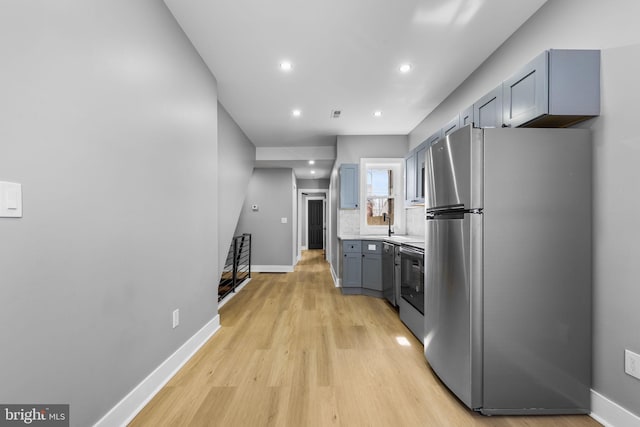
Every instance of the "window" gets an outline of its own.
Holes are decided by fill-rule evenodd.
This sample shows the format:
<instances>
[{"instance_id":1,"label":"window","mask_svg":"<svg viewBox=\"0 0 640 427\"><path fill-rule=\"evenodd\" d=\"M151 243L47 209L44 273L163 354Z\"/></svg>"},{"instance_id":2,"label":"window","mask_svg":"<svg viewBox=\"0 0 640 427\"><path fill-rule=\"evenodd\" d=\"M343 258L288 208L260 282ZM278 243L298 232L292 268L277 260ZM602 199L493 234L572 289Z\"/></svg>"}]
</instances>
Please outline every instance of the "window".
<instances>
[{"instance_id":1,"label":"window","mask_svg":"<svg viewBox=\"0 0 640 427\"><path fill-rule=\"evenodd\" d=\"M365 207L360 212L360 234L386 234L390 223L395 233L402 234L404 229L403 224L403 203L395 203L396 200L403 200L402 175L404 163L403 159L381 158L363 158L360 162L360 206Z\"/></svg>"},{"instance_id":2,"label":"window","mask_svg":"<svg viewBox=\"0 0 640 427\"><path fill-rule=\"evenodd\" d=\"M373 167L366 170L367 180L366 193L366 219L367 225L388 225L387 220L393 225L394 211L393 202L394 204L393 189L393 170L386 168Z\"/></svg>"}]
</instances>

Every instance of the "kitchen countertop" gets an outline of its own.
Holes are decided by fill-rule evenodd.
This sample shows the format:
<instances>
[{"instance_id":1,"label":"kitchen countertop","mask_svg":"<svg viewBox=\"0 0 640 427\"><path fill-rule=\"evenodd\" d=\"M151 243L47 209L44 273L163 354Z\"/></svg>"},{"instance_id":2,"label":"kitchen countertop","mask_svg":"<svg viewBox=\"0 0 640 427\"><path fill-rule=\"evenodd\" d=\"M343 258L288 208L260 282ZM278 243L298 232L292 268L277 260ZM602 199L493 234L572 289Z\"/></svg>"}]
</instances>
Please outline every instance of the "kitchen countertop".
<instances>
[{"instance_id":1,"label":"kitchen countertop","mask_svg":"<svg viewBox=\"0 0 640 427\"><path fill-rule=\"evenodd\" d=\"M397 235L393 234L389 236L385 234L383 235L341 235L337 237L341 240L372 240L385 241L391 243L397 244L414 243L420 243L424 244L424 236L414 235Z\"/></svg>"}]
</instances>

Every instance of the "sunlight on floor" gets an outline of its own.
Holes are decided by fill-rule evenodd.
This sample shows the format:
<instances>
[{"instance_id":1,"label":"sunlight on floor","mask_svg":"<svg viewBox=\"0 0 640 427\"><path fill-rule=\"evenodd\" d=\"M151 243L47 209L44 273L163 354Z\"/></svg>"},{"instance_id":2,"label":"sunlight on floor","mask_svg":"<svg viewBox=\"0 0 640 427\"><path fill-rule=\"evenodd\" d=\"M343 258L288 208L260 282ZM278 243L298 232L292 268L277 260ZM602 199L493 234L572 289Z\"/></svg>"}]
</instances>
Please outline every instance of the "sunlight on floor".
<instances>
[{"instance_id":1,"label":"sunlight on floor","mask_svg":"<svg viewBox=\"0 0 640 427\"><path fill-rule=\"evenodd\" d=\"M411 345L409 341L406 337L402 336L398 336L397 335L396 340L401 346L405 346L410 347Z\"/></svg>"}]
</instances>

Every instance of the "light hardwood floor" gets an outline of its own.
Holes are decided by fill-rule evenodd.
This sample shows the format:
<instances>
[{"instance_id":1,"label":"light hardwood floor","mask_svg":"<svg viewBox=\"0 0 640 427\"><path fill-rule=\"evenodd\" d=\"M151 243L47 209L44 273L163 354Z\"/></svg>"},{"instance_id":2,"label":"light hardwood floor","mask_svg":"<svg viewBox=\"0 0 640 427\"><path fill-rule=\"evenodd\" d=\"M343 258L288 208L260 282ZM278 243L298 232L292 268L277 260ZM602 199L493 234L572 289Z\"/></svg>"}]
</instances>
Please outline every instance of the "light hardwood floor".
<instances>
[{"instance_id":1,"label":"light hardwood floor","mask_svg":"<svg viewBox=\"0 0 640 427\"><path fill-rule=\"evenodd\" d=\"M467 410L434 375L423 357L421 344L401 322L396 312L383 300L364 296L343 296L333 284L327 263L322 258L322 251L305 251L302 260L291 274L254 274L251 282L220 310L221 328L133 420L131 426L436 426L537 426L546 427L599 426L589 416L484 417Z\"/></svg>"}]
</instances>

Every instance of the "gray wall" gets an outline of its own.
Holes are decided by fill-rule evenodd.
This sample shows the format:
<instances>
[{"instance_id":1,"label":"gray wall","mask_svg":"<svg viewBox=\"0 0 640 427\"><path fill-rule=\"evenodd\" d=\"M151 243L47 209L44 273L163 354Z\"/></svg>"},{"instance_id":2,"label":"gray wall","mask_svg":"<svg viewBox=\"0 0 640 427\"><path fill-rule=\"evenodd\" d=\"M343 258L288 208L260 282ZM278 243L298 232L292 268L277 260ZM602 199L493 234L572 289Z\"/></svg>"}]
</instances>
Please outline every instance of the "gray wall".
<instances>
[{"instance_id":1,"label":"gray wall","mask_svg":"<svg viewBox=\"0 0 640 427\"><path fill-rule=\"evenodd\" d=\"M301 189L329 189L329 179L297 179L297 187Z\"/></svg>"},{"instance_id":2,"label":"gray wall","mask_svg":"<svg viewBox=\"0 0 640 427\"><path fill-rule=\"evenodd\" d=\"M594 145L594 316L593 324L594 336L593 389L640 416L640 382L624 373L624 348L640 353L640 314L636 301L640 300L640 264L636 261L640 250L640 228L635 226L640 208L640 198L635 197L640 176L640 136L637 130L637 96L640 92L640 35L636 18L640 15L640 3L635 0L623 0L612 3L595 0L550 0L517 32L410 134L410 146L416 146L449 118L497 85L500 81L543 50L550 48L602 48L601 80L602 100L602 115L579 126L593 129Z\"/></svg>"},{"instance_id":3,"label":"gray wall","mask_svg":"<svg viewBox=\"0 0 640 427\"><path fill-rule=\"evenodd\" d=\"M331 218L331 222L328 232L328 242L331 267L335 275L339 275L339 260L338 221L339 197L339 166L344 163L359 163L361 158L402 158L408 153L408 135L357 135L355 136L337 136L337 145L336 160L330 178L329 210Z\"/></svg>"},{"instance_id":4,"label":"gray wall","mask_svg":"<svg viewBox=\"0 0 640 427\"><path fill-rule=\"evenodd\" d=\"M367 135L357 136L337 136L336 168L343 163L359 163L361 158L402 158L408 153L408 137L405 135L377 135L373 136Z\"/></svg>"},{"instance_id":5,"label":"gray wall","mask_svg":"<svg viewBox=\"0 0 640 427\"><path fill-rule=\"evenodd\" d=\"M161 0L84 2L79 0L62 2L5 0L0 7L0 94L0 179L23 183L23 219L0 218L0 260L1 282L0 315L0 403L70 403L73 426L93 424L217 313L218 236L217 181L217 84ZM181 326L172 330L171 313L180 308Z\"/></svg>"},{"instance_id":6,"label":"gray wall","mask_svg":"<svg viewBox=\"0 0 640 427\"><path fill-rule=\"evenodd\" d=\"M292 169L280 168L269 169L263 168L255 168L248 187L246 196L237 227L237 233L252 233L252 264L258 266L293 266L294 248L294 228L296 220L293 205L295 184ZM250 206L258 204L258 211L253 211ZM285 224L280 222L284 216L289 221Z\"/></svg>"},{"instance_id":7,"label":"gray wall","mask_svg":"<svg viewBox=\"0 0 640 427\"><path fill-rule=\"evenodd\" d=\"M255 165L256 148L220 103L218 103L218 155L221 160L218 167L219 215L218 231L219 235L219 267L221 275L246 195L247 188Z\"/></svg>"},{"instance_id":8,"label":"gray wall","mask_svg":"<svg viewBox=\"0 0 640 427\"><path fill-rule=\"evenodd\" d=\"M327 209L329 218L329 222L327 228L327 243L330 266L334 280L339 278L339 259L340 255L339 246L337 235L339 200L339 195L340 191L339 186L339 177L337 161L332 170L330 177L329 197Z\"/></svg>"}]
</instances>

